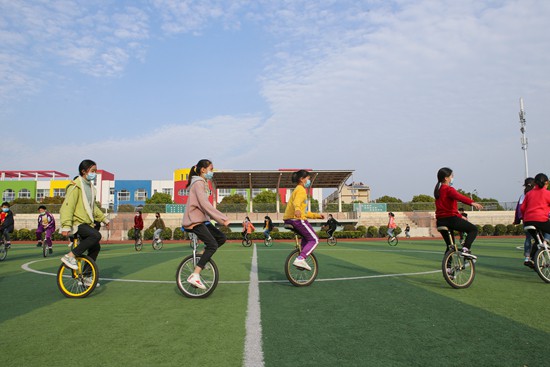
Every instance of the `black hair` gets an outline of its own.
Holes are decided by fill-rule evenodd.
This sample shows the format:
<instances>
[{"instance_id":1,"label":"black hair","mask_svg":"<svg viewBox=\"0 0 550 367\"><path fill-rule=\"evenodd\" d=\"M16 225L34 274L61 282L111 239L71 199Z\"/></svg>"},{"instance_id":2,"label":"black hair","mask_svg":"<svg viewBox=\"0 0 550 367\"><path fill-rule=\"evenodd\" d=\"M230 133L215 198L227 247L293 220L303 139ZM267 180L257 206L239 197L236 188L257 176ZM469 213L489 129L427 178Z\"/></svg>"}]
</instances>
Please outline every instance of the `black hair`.
<instances>
[{"instance_id":1,"label":"black hair","mask_svg":"<svg viewBox=\"0 0 550 367\"><path fill-rule=\"evenodd\" d=\"M42 205L40 206L39 206L38 210L42 209L47 210L46 207L47 206Z\"/></svg>"},{"instance_id":2,"label":"black hair","mask_svg":"<svg viewBox=\"0 0 550 367\"><path fill-rule=\"evenodd\" d=\"M389 212L388 214L393 217L395 217L395 216L393 212Z\"/></svg>"},{"instance_id":3,"label":"black hair","mask_svg":"<svg viewBox=\"0 0 550 367\"><path fill-rule=\"evenodd\" d=\"M292 183L297 183L302 179L306 177L310 176L310 174L308 171L304 170L298 170L300 171L293 172L291 177Z\"/></svg>"},{"instance_id":4,"label":"black hair","mask_svg":"<svg viewBox=\"0 0 550 367\"><path fill-rule=\"evenodd\" d=\"M540 173L536 175L534 179L534 182L539 188L543 188L544 186L549 180L547 175L543 173Z\"/></svg>"},{"instance_id":5,"label":"black hair","mask_svg":"<svg viewBox=\"0 0 550 367\"><path fill-rule=\"evenodd\" d=\"M142 211L140 210L138 210L137 213L140 213L138 214L142 215Z\"/></svg>"},{"instance_id":6,"label":"black hair","mask_svg":"<svg viewBox=\"0 0 550 367\"><path fill-rule=\"evenodd\" d=\"M250 218L247 216L244 218L249 221L250 221Z\"/></svg>"},{"instance_id":7,"label":"black hair","mask_svg":"<svg viewBox=\"0 0 550 367\"><path fill-rule=\"evenodd\" d=\"M531 177L529 177L525 179L524 184L524 194L525 194L534 188L535 183L535 179Z\"/></svg>"},{"instance_id":8,"label":"black hair","mask_svg":"<svg viewBox=\"0 0 550 367\"><path fill-rule=\"evenodd\" d=\"M80 177L81 176L83 176L92 166L97 165L94 161L88 159L84 159L80 164L78 168Z\"/></svg>"},{"instance_id":9,"label":"black hair","mask_svg":"<svg viewBox=\"0 0 550 367\"><path fill-rule=\"evenodd\" d=\"M449 168L448 167L444 167L440 169L439 170L437 174L438 183L436 185L434 189L434 195L435 199L439 199L439 193L441 185L445 180L445 178L446 178L452 175L453 171Z\"/></svg>"},{"instance_id":10,"label":"black hair","mask_svg":"<svg viewBox=\"0 0 550 367\"><path fill-rule=\"evenodd\" d=\"M158 215L160 218L160 213L158 212L156 212L155 215Z\"/></svg>"},{"instance_id":11,"label":"black hair","mask_svg":"<svg viewBox=\"0 0 550 367\"><path fill-rule=\"evenodd\" d=\"M4 202L3 201L2 206L7 206L9 209L10 205L8 202Z\"/></svg>"},{"instance_id":12,"label":"black hair","mask_svg":"<svg viewBox=\"0 0 550 367\"><path fill-rule=\"evenodd\" d=\"M196 176L200 176L200 170L203 168L208 168L212 163L210 160L206 159L201 159L196 165L191 168L190 173L188 178L188 182L186 187L187 189L191 185L192 177Z\"/></svg>"}]
</instances>

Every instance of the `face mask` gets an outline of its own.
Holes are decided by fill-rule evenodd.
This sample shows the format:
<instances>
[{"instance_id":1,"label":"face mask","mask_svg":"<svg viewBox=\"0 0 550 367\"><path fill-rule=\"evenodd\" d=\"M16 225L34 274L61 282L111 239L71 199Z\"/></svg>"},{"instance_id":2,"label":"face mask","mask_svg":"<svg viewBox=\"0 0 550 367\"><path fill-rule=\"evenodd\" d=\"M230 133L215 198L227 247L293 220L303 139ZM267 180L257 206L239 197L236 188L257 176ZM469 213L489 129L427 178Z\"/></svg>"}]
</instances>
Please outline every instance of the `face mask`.
<instances>
[{"instance_id":1,"label":"face mask","mask_svg":"<svg viewBox=\"0 0 550 367\"><path fill-rule=\"evenodd\" d=\"M204 178L208 180L212 180L212 179L214 175L213 171L207 171L205 174Z\"/></svg>"},{"instance_id":2,"label":"face mask","mask_svg":"<svg viewBox=\"0 0 550 367\"><path fill-rule=\"evenodd\" d=\"M40 212L40 214L38 215L42 216L46 213L44 212Z\"/></svg>"},{"instance_id":3,"label":"face mask","mask_svg":"<svg viewBox=\"0 0 550 367\"><path fill-rule=\"evenodd\" d=\"M9 210L9 208L2 208L3 213L4 212L8 212Z\"/></svg>"},{"instance_id":4,"label":"face mask","mask_svg":"<svg viewBox=\"0 0 550 367\"><path fill-rule=\"evenodd\" d=\"M453 185L454 177L452 177L450 181L450 186L452 186Z\"/></svg>"},{"instance_id":5,"label":"face mask","mask_svg":"<svg viewBox=\"0 0 550 367\"><path fill-rule=\"evenodd\" d=\"M305 183L305 185L304 183L305 188L309 188L311 185L311 181L308 179Z\"/></svg>"},{"instance_id":6,"label":"face mask","mask_svg":"<svg viewBox=\"0 0 550 367\"><path fill-rule=\"evenodd\" d=\"M96 178L96 174L95 172L91 172L89 173L88 173L86 177L88 181L91 181L95 179Z\"/></svg>"}]
</instances>

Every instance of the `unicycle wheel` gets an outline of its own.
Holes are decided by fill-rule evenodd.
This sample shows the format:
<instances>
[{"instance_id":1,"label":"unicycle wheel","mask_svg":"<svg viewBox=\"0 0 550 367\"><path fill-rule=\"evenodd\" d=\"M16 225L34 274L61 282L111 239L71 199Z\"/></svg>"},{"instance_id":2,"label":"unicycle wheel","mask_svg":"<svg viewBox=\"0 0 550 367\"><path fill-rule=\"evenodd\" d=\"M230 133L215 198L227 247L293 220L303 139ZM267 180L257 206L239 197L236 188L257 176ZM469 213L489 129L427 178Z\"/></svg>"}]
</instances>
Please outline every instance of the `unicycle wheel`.
<instances>
[{"instance_id":1,"label":"unicycle wheel","mask_svg":"<svg viewBox=\"0 0 550 367\"><path fill-rule=\"evenodd\" d=\"M457 289L467 288L473 283L475 276L475 264L472 259L462 256L460 252L456 251L449 251L445 253L442 264L442 269L443 277L450 286Z\"/></svg>"},{"instance_id":2,"label":"unicycle wheel","mask_svg":"<svg viewBox=\"0 0 550 367\"><path fill-rule=\"evenodd\" d=\"M205 290L198 288L187 282L187 278L193 273L196 265L194 261L193 255L189 255L182 260L177 269L176 278L177 286L183 295L189 298L205 298L211 295L218 283L219 277L218 269L215 263L211 260L208 261L205 267L201 272L200 275L202 283L206 286ZM196 256L196 262L198 263L200 256Z\"/></svg>"},{"instance_id":3,"label":"unicycle wheel","mask_svg":"<svg viewBox=\"0 0 550 367\"><path fill-rule=\"evenodd\" d=\"M303 268L299 268L293 265L294 260L300 255L300 250L296 249L288 255L288 256L285 262L285 272L286 276L290 283L297 287L308 286L312 284L316 278L318 274L318 263L316 258L314 254L310 254L306 259L307 264L311 267L311 271Z\"/></svg>"},{"instance_id":4,"label":"unicycle wheel","mask_svg":"<svg viewBox=\"0 0 550 367\"><path fill-rule=\"evenodd\" d=\"M98 267L93 259L87 256L81 256L76 258L78 269L74 270L68 267L63 262L60 266L57 273L57 284L59 289L63 295L69 298L83 298L88 296L95 288L97 284L99 275Z\"/></svg>"}]
</instances>

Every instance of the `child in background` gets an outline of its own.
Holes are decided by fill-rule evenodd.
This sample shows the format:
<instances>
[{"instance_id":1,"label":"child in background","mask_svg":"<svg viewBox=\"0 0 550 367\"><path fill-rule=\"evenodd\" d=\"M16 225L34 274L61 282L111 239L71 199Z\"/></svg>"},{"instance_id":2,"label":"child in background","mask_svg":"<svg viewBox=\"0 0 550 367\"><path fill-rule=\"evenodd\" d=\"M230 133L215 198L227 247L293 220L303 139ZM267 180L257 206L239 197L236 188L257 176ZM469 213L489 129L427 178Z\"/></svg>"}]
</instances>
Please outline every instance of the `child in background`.
<instances>
[{"instance_id":1,"label":"child in background","mask_svg":"<svg viewBox=\"0 0 550 367\"><path fill-rule=\"evenodd\" d=\"M0 238L5 241L5 248L7 249L11 248L10 235L14 230L14 214L10 209L10 205L7 201L2 204L2 214L0 228Z\"/></svg>"},{"instance_id":2,"label":"child in background","mask_svg":"<svg viewBox=\"0 0 550 367\"><path fill-rule=\"evenodd\" d=\"M38 221L36 233L37 247L42 247L42 235L45 231L45 242L48 248L49 253L52 254L53 252L52 236L56 229L56 225L54 217L49 213L44 205L38 207L39 212Z\"/></svg>"}]
</instances>

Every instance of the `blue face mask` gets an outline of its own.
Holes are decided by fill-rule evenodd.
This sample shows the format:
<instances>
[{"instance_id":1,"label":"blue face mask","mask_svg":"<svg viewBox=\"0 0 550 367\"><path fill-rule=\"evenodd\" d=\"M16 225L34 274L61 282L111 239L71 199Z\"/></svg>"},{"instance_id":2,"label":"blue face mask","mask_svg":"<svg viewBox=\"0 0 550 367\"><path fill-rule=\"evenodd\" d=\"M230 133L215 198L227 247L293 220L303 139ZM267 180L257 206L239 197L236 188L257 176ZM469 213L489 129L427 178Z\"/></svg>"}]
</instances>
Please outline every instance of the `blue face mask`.
<instances>
[{"instance_id":1,"label":"blue face mask","mask_svg":"<svg viewBox=\"0 0 550 367\"><path fill-rule=\"evenodd\" d=\"M207 171L205 174L204 178L208 180L212 180L213 176L214 176L214 172L212 171Z\"/></svg>"},{"instance_id":2,"label":"blue face mask","mask_svg":"<svg viewBox=\"0 0 550 367\"><path fill-rule=\"evenodd\" d=\"M95 172L91 172L87 174L86 178L88 181L92 181L96 178L97 174Z\"/></svg>"},{"instance_id":3,"label":"blue face mask","mask_svg":"<svg viewBox=\"0 0 550 367\"><path fill-rule=\"evenodd\" d=\"M9 208L2 208L2 211L5 212L9 212Z\"/></svg>"},{"instance_id":4,"label":"blue face mask","mask_svg":"<svg viewBox=\"0 0 550 367\"><path fill-rule=\"evenodd\" d=\"M311 182L309 178L305 183L304 186L305 188L309 188L311 186Z\"/></svg>"}]
</instances>

